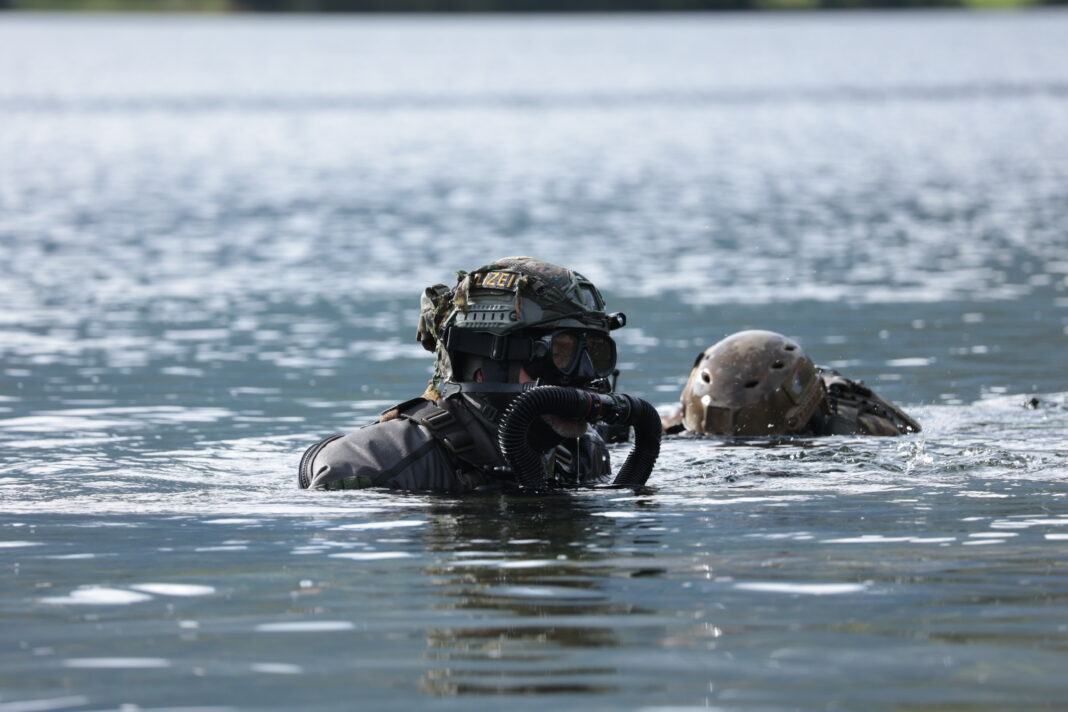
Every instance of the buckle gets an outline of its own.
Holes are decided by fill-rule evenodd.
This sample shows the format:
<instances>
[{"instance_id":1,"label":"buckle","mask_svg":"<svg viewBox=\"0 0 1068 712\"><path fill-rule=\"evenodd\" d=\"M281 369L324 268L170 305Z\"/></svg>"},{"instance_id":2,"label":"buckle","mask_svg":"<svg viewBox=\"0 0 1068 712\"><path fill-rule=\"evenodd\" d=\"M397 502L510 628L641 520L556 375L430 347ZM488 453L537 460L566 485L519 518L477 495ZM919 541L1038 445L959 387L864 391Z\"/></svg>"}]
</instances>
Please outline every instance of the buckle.
<instances>
[{"instance_id":1,"label":"buckle","mask_svg":"<svg viewBox=\"0 0 1068 712\"><path fill-rule=\"evenodd\" d=\"M458 444L453 442L453 436L445 437L441 440L450 451L455 454L459 454L474 449L475 445L473 439L465 432L455 434L456 439L462 441L466 440L466 444Z\"/></svg>"},{"instance_id":2,"label":"buckle","mask_svg":"<svg viewBox=\"0 0 1068 712\"><path fill-rule=\"evenodd\" d=\"M493 334L490 352L490 357L495 360L504 360L506 357L506 353L507 337L501 334Z\"/></svg>"},{"instance_id":3,"label":"buckle","mask_svg":"<svg viewBox=\"0 0 1068 712\"><path fill-rule=\"evenodd\" d=\"M427 426L433 430L437 430L441 428L446 427L454 423L456 419L448 410L440 409L437 413L424 417L424 421Z\"/></svg>"}]
</instances>

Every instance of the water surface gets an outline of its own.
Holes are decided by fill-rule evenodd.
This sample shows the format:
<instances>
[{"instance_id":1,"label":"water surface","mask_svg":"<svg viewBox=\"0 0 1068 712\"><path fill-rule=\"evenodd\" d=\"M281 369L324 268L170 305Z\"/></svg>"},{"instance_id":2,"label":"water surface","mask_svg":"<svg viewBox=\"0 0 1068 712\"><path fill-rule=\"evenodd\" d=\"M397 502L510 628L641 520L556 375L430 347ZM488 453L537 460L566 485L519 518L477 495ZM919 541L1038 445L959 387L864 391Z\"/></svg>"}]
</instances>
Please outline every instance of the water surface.
<instances>
[{"instance_id":1,"label":"water surface","mask_svg":"<svg viewBox=\"0 0 1068 712\"><path fill-rule=\"evenodd\" d=\"M929 12L786 15L368 18L0 17L0 636L0 710L317 710L503 707L945 710L1064 709L1068 614L1065 343L1068 330L1068 44L1068 15L1058 12L987 15ZM348 431L423 389L430 358L413 339L420 289L505 254L529 254L579 268L631 319L619 336L624 390L666 407L676 400L695 353L733 330L766 327L798 338L813 357L867 383L917 416L925 433L898 439L829 438L785 445L678 438L667 440L648 495L598 491L533 499L297 491L298 454L325 434Z\"/></svg>"}]
</instances>

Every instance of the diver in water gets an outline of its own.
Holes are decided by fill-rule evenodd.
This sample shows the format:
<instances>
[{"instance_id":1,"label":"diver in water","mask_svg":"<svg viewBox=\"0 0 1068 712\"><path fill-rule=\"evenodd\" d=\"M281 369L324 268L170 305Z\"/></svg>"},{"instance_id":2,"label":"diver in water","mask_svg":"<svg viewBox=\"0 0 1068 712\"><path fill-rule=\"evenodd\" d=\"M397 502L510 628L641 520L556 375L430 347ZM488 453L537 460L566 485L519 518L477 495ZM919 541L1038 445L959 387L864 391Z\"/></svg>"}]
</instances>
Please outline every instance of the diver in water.
<instances>
[{"instance_id":1,"label":"diver in water","mask_svg":"<svg viewBox=\"0 0 1068 712\"><path fill-rule=\"evenodd\" d=\"M459 272L457 286L434 285L422 294L417 340L436 355L435 370L424 394L385 411L379 420L347 435L327 437L305 452L299 467L299 487L318 489L353 489L377 487L414 491L461 492L516 482L503 456L499 426L509 404L538 385L569 386L607 394L616 362L616 346L608 332L626 324L624 314L606 314L602 296L591 282L573 270L528 257L504 258L468 273ZM525 440L541 460L546 484L593 484L610 475L608 452L601 437L588 424L589 419L546 414L535 416ZM641 402L648 410L659 451L659 430L653 408Z\"/></svg>"},{"instance_id":2,"label":"diver in water","mask_svg":"<svg viewBox=\"0 0 1068 712\"><path fill-rule=\"evenodd\" d=\"M861 435L894 436L921 431L920 425L900 409L880 397L861 383L844 377L836 371L816 366L795 341L774 332L752 330L730 335L698 355L681 396L681 408L672 416L661 419L666 433L692 432L702 434L726 436L794 436Z\"/></svg>"}]
</instances>

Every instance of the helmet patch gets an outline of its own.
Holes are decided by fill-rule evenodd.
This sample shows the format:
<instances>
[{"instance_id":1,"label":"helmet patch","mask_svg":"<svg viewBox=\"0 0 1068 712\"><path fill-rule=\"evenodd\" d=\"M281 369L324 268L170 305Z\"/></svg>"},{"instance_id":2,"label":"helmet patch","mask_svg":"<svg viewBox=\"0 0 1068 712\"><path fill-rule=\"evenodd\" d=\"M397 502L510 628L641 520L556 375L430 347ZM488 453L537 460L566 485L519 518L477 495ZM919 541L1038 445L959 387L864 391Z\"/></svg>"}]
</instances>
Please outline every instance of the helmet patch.
<instances>
[{"instance_id":1,"label":"helmet patch","mask_svg":"<svg viewBox=\"0 0 1068 712\"><path fill-rule=\"evenodd\" d=\"M481 288L490 288L511 291L515 291L520 274L508 271L490 271L485 273L477 272L472 275L472 287Z\"/></svg>"}]
</instances>

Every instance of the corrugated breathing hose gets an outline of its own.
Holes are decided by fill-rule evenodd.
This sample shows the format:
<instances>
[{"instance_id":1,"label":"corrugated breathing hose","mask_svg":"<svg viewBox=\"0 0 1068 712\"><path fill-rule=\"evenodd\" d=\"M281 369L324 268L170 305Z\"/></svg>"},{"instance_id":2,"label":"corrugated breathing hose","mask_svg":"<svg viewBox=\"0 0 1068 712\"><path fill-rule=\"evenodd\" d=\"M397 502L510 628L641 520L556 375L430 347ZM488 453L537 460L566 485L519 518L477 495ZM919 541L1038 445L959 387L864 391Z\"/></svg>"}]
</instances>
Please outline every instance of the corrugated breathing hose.
<instances>
[{"instance_id":1,"label":"corrugated breathing hose","mask_svg":"<svg viewBox=\"0 0 1068 712\"><path fill-rule=\"evenodd\" d=\"M637 488L644 486L659 455L662 428L659 416L654 407L646 401L626 394L602 394L575 388L555 386L539 386L520 395L509 405L502 419L499 431L499 443L505 460L513 470L519 484L527 488L536 489L545 486L546 475L539 453L530 446L527 439L528 430L536 418L549 414L595 422L617 423L634 427L635 444L614 481L613 485Z\"/></svg>"}]
</instances>

